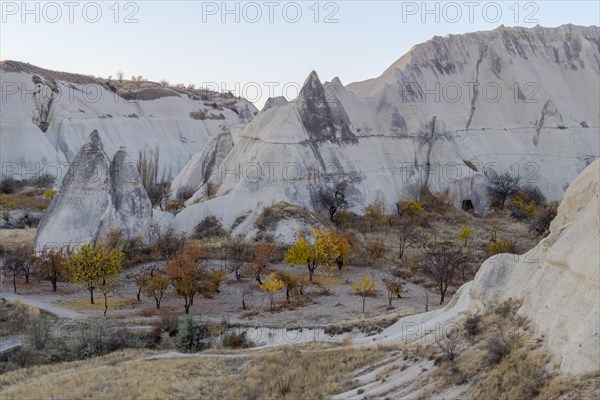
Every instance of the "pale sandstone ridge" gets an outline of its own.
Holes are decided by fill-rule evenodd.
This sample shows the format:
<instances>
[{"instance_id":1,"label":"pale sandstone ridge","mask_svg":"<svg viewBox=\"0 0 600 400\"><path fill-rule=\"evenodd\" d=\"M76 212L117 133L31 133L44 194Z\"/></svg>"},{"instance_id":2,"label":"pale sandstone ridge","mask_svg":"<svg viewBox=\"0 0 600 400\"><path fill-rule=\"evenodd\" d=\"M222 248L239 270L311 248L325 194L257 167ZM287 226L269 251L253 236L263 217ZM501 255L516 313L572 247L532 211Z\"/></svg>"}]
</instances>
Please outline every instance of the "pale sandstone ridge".
<instances>
[{"instance_id":1,"label":"pale sandstone ridge","mask_svg":"<svg viewBox=\"0 0 600 400\"><path fill-rule=\"evenodd\" d=\"M124 149L117 150L111 163L98 133L95 129L76 155L62 183L60 191L52 201L39 226L36 237L36 246L39 251L45 246L75 246L90 242L105 241L111 230L122 229L127 237L147 236L152 216L152 207L146 192L142 185L136 167Z\"/></svg>"},{"instance_id":2,"label":"pale sandstone ridge","mask_svg":"<svg viewBox=\"0 0 600 400\"><path fill-rule=\"evenodd\" d=\"M557 356L562 371L576 374L597 370L600 366L600 206L599 198L600 186L600 161L596 161L584 170L572 183L566 192L555 219L551 224L549 236L544 239L533 249L521 256L503 254L486 260L475 278L470 291L472 309L479 309L492 306L510 298L522 299L523 303L520 312L537 325L538 335L544 335L547 343Z\"/></svg>"},{"instance_id":3,"label":"pale sandstone ridge","mask_svg":"<svg viewBox=\"0 0 600 400\"><path fill-rule=\"evenodd\" d=\"M523 184L538 186L549 200L561 200L568 185L583 169L600 156L599 88L600 32L599 28L565 25L557 28L501 28L491 31L437 37L415 47L375 79L343 86L338 78L324 84L315 71L310 73L297 99L289 102L281 98L271 99L250 123L232 132L234 144L227 153L223 146L218 156L223 160L220 166L207 169L205 165L213 165L214 152L210 151L192 159L175 180L173 188L188 187L198 190L186 203L188 207L176 216L174 223L179 230L189 233L206 214L220 217L225 226L231 226L238 216L253 213L273 204L284 202L312 209L320 209L319 192L342 182L347 189L346 197L350 210L361 213L366 205L382 199L392 213L399 197L411 197L416 185L427 184L432 191L448 193L457 207L472 204L476 212L482 214L489 212L488 182L493 171L519 173ZM205 196L207 186L217 190L214 196ZM249 235L236 227L235 234Z\"/></svg>"}]
</instances>

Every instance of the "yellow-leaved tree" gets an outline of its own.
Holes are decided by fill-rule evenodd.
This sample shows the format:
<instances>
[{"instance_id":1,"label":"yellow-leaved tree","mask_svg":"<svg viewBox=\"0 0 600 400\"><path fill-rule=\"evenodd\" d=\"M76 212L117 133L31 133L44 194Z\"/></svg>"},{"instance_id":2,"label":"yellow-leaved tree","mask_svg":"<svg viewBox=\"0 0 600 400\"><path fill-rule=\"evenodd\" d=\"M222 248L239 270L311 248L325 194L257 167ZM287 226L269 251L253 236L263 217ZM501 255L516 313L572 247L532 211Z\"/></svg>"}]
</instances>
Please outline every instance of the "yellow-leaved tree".
<instances>
[{"instance_id":1,"label":"yellow-leaved tree","mask_svg":"<svg viewBox=\"0 0 600 400\"><path fill-rule=\"evenodd\" d=\"M339 270L341 271L343 267L347 262L348 258L348 252L351 247L353 251L357 251L359 246L357 238L351 233L345 232L338 232L334 230L330 230L328 234L333 243L337 248L338 253L336 257L335 261Z\"/></svg>"},{"instance_id":2,"label":"yellow-leaved tree","mask_svg":"<svg viewBox=\"0 0 600 400\"><path fill-rule=\"evenodd\" d=\"M105 302L105 315L107 308L107 296L113 283L118 279L119 275L122 271L121 263L123 258L123 254L121 250L115 249L109 251L104 243L101 242L97 244L89 243L81 246L68 257L67 264L72 282L83 286L89 291L91 304L94 304L94 292L98 287L102 290Z\"/></svg>"},{"instance_id":3,"label":"yellow-leaved tree","mask_svg":"<svg viewBox=\"0 0 600 400\"><path fill-rule=\"evenodd\" d=\"M260 284L259 288L267 293L268 293L270 301L270 310L273 310L274 306L274 297L275 293L284 288L286 285L284 281L278 278L278 276L274 273L270 273L265 279L264 283Z\"/></svg>"},{"instance_id":4,"label":"yellow-leaved tree","mask_svg":"<svg viewBox=\"0 0 600 400\"><path fill-rule=\"evenodd\" d=\"M376 285L373 277L369 276L365 276L360 280L356 282L351 286L351 290L362 298L362 310L364 313L365 307L365 302L367 297L374 297L376 294Z\"/></svg>"},{"instance_id":5,"label":"yellow-leaved tree","mask_svg":"<svg viewBox=\"0 0 600 400\"><path fill-rule=\"evenodd\" d=\"M330 233L321 228L314 228L310 230L313 241L311 244L300 231L299 238L294 245L289 248L283 261L290 266L297 265L306 265L309 272L309 281L312 282L315 271L320 264L329 268L334 265L340 252L339 246L335 242Z\"/></svg>"}]
</instances>

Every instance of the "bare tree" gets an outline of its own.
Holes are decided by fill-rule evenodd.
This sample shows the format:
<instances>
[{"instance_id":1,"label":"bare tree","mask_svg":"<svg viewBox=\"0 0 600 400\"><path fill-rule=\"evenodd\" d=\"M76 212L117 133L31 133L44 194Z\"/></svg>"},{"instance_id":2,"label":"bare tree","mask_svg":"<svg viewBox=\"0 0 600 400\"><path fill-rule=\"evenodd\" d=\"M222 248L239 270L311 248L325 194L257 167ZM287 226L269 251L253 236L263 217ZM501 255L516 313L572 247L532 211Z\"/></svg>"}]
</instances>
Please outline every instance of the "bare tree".
<instances>
[{"instance_id":1,"label":"bare tree","mask_svg":"<svg viewBox=\"0 0 600 400\"><path fill-rule=\"evenodd\" d=\"M118 81L121 82L123 81L124 77L124 72L120 70L118 72L117 70L116 76Z\"/></svg>"},{"instance_id":2,"label":"bare tree","mask_svg":"<svg viewBox=\"0 0 600 400\"><path fill-rule=\"evenodd\" d=\"M399 260L403 260L402 259L405 253L408 248L415 247L420 243L422 238L417 231L414 221L410 220L402 220L399 225L398 233L399 247Z\"/></svg>"},{"instance_id":3,"label":"bare tree","mask_svg":"<svg viewBox=\"0 0 600 400\"><path fill-rule=\"evenodd\" d=\"M24 253L21 249L17 249L5 256L4 261L2 264L2 267L5 273L12 278L13 287L16 294L17 290L16 280L19 273L23 271L23 266L25 262L25 258Z\"/></svg>"},{"instance_id":4,"label":"bare tree","mask_svg":"<svg viewBox=\"0 0 600 400\"><path fill-rule=\"evenodd\" d=\"M169 226L167 229L158 231L157 234L158 237L156 245L160 254L164 259L169 260L175 256L178 252L182 250L185 244L185 236L182 234L177 234L172 226Z\"/></svg>"},{"instance_id":5,"label":"bare tree","mask_svg":"<svg viewBox=\"0 0 600 400\"><path fill-rule=\"evenodd\" d=\"M451 332L436 332L436 336L435 340L437 345L442 351L447 359L452 362L454 361L458 353L459 348L462 342L461 334L454 328Z\"/></svg>"},{"instance_id":6,"label":"bare tree","mask_svg":"<svg viewBox=\"0 0 600 400\"><path fill-rule=\"evenodd\" d=\"M137 164L137 168L142 184L146 190L153 206L158 205L162 211L169 200L170 194L170 185L169 181L170 175L170 169L166 167L162 169L162 173L159 177L159 151L158 146L148 154L146 150L140 151L139 154Z\"/></svg>"},{"instance_id":7,"label":"bare tree","mask_svg":"<svg viewBox=\"0 0 600 400\"><path fill-rule=\"evenodd\" d=\"M322 189L319 195L319 200L322 205L328 212L330 217L330 221L334 222L335 215L339 210L347 207L347 202L345 196L345 185L339 182L334 188Z\"/></svg>"},{"instance_id":8,"label":"bare tree","mask_svg":"<svg viewBox=\"0 0 600 400\"><path fill-rule=\"evenodd\" d=\"M238 238L233 239L229 246L229 254L230 262L228 266L229 270L234 273L237 281L241 280L242 272L244 268L245 264L249 257L249 249L248 244L240 237L236 237Z\"/></svg>"},{"instance_id":9,"label":"bare tree","mask_svg":"<svg viewBox=\"0 0 600 400\"><path fill-rule=\"evenodd\" d=\"M462 264L467 261L460 246L451 242L445 242L441 243L436 240L434 240L430 248L426 248L423 252L423 268L426 274L433 279L438 287L440 295L440 305L443 304L447 290L454 278L456 273Z\"/></svg>"},{"instance_id":10,"label":"bare tree","mask_svg":"<svg viewBox=\"0 0 600 400\"><path fill-rule=\"evenodd\" d=\"M508 171L499 175L494 172L491 173L491 177L489 179L490 186L489 187L490 192L498 197L500 201L502 210L504 206L506 199L513 194L519 191L520 187L520 178L516 175L512 176Z\"/></svg>"}]
</instances>

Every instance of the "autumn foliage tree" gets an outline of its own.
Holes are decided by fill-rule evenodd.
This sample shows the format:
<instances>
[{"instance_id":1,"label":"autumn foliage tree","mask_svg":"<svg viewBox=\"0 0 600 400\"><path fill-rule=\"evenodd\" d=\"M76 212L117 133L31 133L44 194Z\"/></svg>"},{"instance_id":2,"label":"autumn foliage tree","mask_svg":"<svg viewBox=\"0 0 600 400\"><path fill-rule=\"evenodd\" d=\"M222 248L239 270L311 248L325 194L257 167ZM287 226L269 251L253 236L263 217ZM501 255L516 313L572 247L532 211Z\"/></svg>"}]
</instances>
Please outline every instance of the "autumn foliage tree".
<instances>
[{"instance_id":1,"label":"autumn foliage tree","mask_svg":"<svg viewBox=\"0 0 600 400\"><path fill-rule=\"evenodd\" d=\"M284 283L284 287L286 291L286 303L290 303L291 298L290 294L298 289L301 279L296 275L290 274L284 271L280 271L277 275L280 280Z\"/></svg>"},{"instance_id":2,"label":"autumn foliage tree","mask_svg":"<svg viewBox=\"0 0 600 400\"><path fill-rule=\"evenodd\" d=\"M328 232L320 228L313 228L310 232L314 243L310 243L301 232L299 238L294 245L289 248L283 261L290 266L297 265L305 265L309 273L309 281L312 282L315 271L319 265L330 267L334 265L335 261L339 254L339 249Z\"/></svg>"},{"instance_id":3,"label":"autumn foliage tree","mask_svg":"<svg viewBox=\"0 0 600 400\"><path fill-rule=\"evenodd\" d=\"M41 251L36 261L39 270L40 270L47 280L51 282L53 292L57 292L57 283L61 277L65 275L67 270L67 260L70 255L70 249L67 247L56 248L44 247Z\"/></svg>"},{"instance_id":4,"label":"autumn foliage tree","mask_svg":"<svg viewBox=\"0 0 600 400\"><path fill-rule=\"evenodd\" d=\"M385 285L387 292L388 300L388 304L391 308L392 304L392 301L394 297L400 298L404 290L404 283L398 278L391 278L389 279L384 279L383 281Z\"/></svg>"},{"instance_id":5,"label":"autumn foliage tree","mask_svg":"<svg viewBox=\"0 0 600 400\"><path fill-rule=\"evenodd\" d=\"M114 249L109 251L104 243L101 242L97 244L90 243L80 246L76 251L71 254L67 260L67 267L69 271L71 280L74 283L83 285L89 291L91 304L94 304L94 291L98 288L102 289L105 299L105 313L107 304L106 299L110 282L117 279L122 270L121 264L123 257L122 251L118 249Z\"/></svg>"},{"instance_id":6,"label":"autumn foliage tree","mask_svg":"<svg viewBox=\"0 0 600 400\"><path fill-rule=\"evenodd\" d=\"M186 245L180 253L168 263L167 268L168 277L172 282L177 294L184 299L184 305L185 313L189 314L190 307L192 306L195 297L199 291L199 286L198 282L201 278L201 273L199 266L203 256L201 247L195 243L191 243Z\"/></svg>"},{"instance_id":7,"label":"autumn foliage tree","mask_svg":"<svg viewBox=\"0 0 600 400\"><path fill-rule=\"evenodd\" d=\"M376 295L376 285L373 277L369 276L366 276L356 282L351 286L351 290L362 298L362 311L365 312L365 303L367 297L372 297Z\"/></svg>"},{"instance_id":8,"label":"autumn foliage tree","mask_svg":"<svg viewBox=\"0 0 600 400\"><path fill-rule=\"evenodd\" d=\"M275 273L270 273L266 278L264 283L259 286L261 290L265 292L269 295L270 303L270 310L273 310L274 306L274 294L285 287L285 283L280 279L278 277Z\"/></svg>"},{"instance_id":9,"label":"autumn foliage tree","mask_svg":"<svg viewBox=\"0 0 600 400\"><path fill-rule=\"evenodd\" d=\"M348 259L348 252L350 248L354 251L357 251L359 246L358 241L354 235L350 233L344 232L338 232L334 230L330 230L328 233L330 239L337 248L337 255L335 259L335 263L337 264L338 270L342 270L343 266L347 263Z\"/></svg>"},{"instance_id":10,"label":"autumn foliage tree","mask_svg":"<svg viewBox=\"0 0 600 400\"><path fill-rule=\"evenodd\" d=\"M156 308L160 309L162 299L165 293L168 289L171 283L170 278L163 273L159 272L154 275L154 276L149 278L144 288L145 293L150 297L151 297L155 300Z\"/></svg>"},{"instance_id":11,"label":"autumn foliage tree","mask_svg":"<svg viewBox=\"0 0 600 400\"><path fill-rule=\"evenodd\" d=\"M255 278L259 285L263 284L261 277L262 274L273 261L275 253L275 243L260 243L254 252L253 256L249 263L251 273L253 274Z\"/></svg>"}]
</instances>

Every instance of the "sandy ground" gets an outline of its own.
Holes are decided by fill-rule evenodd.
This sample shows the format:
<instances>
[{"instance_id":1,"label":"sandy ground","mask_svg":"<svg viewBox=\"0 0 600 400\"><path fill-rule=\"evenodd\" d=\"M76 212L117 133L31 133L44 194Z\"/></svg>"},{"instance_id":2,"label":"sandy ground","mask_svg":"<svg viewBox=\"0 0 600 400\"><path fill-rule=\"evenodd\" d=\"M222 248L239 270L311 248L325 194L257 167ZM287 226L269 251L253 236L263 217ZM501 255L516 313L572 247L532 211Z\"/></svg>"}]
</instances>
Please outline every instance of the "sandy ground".
<instances>
[{"instance_id":1,"label":"sandy ground","mask_svg":"<svg viewBox=\"0 0 600 400\"><path fill-rule=\"evenodd\" d=\"M401 299L394 298L392 309L388 308L386 291L382 279L390 275L371 268L347 266L342 271L329 272L323 269L317 271L316 280L321 280L323 284L313 284L307 287L304 295L292 295L292 305L286 305L284 290L276 293L277 310L270 312L268 295L260 291L254 277L246 276L238 282L231 273L219 292L211 298L196 297L190 313L200 319L218 322L225 320L231 323L253 326L288 327L317 327L351 321L383 317L398 317L425 311L426 289L407 282L406 290ZM48 311L61 318L74 319L102 316L104 310L101 292L95 293L96 306L88 306L89 292L77 286L62 282L58 284L58 292L52 293L50 284L33 277L31 283L18 282L18 293L14 295L10 279L3 277L0 281L0 296L10 300L17 300ZM126 320L132 324L145 325L163 315L183 315L183 301L171 287L164 296L160 311L155 308L154 300L143 293L140 303L135 300L137 289L132 278L143 269L147 269L153 264L144 264L124 272L108 300L108 318L116 320ZM351 284L364 276L373 276L377 284L377 297L366 299L366 310L362 313L362 299L350 291ZM280 269L295 273L303 273L305 268L276 265L273 270ZM439 301L439 296L429 292L429 306L432 310ZM220 261L209 261L207 267L220 268ZM242 295L245 299L247 310L242 309Z\"/></svg>"}]
</instances>

